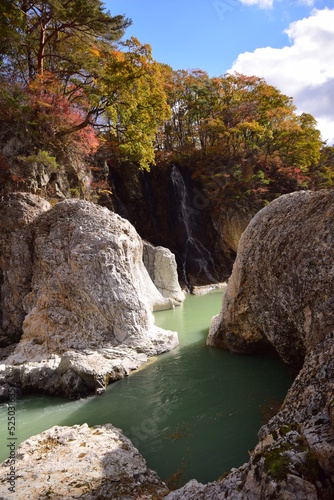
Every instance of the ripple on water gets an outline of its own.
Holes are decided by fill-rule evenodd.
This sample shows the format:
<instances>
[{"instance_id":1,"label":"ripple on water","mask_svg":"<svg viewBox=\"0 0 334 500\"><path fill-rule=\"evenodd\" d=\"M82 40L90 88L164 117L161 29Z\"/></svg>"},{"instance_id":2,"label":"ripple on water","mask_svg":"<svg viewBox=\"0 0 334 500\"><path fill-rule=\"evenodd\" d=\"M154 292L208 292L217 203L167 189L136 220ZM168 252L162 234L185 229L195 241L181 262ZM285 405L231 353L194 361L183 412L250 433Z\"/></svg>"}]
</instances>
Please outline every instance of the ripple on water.
<instances>
[{"instance_id":1,"label":"ripple on water","mask_svg":"<svg viewBox=\"0 0 334 500\"><path fill-rule=\"evenodd\" d=\"M291 379L287 369L278 359L235 355L220 350L206 347L205 342L211 317L220 311L222 296L222 291L215 291L203 296L188 296L182 306L154 314L159 327L178 331L180 342L179 347L154 359L151 363L124 379L111 385L104 395L83 400L71 402L58 398L49 398L38 396L25 398L17 403L17 436L19 442L54 425L70 425L86 423L90 425L110 423L122 429L143 454L150 468L155 469L164 480L169 479L170 486L177 486L192 478L205 482L212 481L232 467L239 466L248 459L247 451L257 443L257 431L262 424L265 405L270 406L272 401L282 401L291 383ZM7 408L1 404L0 411L1 440L6 437L7 421ZM1 446L1 460L7 459L5 446Z\"/></svg>"}]
</instances>

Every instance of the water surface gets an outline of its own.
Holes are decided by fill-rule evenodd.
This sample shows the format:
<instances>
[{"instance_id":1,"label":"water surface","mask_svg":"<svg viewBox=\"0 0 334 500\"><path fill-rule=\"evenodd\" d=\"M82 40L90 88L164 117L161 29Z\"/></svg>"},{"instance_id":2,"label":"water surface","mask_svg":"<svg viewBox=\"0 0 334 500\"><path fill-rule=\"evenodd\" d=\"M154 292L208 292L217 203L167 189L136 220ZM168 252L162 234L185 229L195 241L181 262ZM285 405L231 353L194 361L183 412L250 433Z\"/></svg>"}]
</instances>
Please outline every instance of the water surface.
<instances>
[{"instance_id":1,"label":"water surface","mask_svg":"<svg viewBox=\"0 0 334 500\"><path fill-rule=\"evenodd\" d=\"M90 425L110 423L122 429L138 448L145 458L150 468L155 469L164 480L169 479L171 486L178 486L192 478L205 482L214 480L232 467L237 467L248 460L248 450L254 447L257 441L257 431L263 423L263 413L276 402L283 399L292 381L287 369L278 359L266 357L240 356L206 346L205 341L212 316L220 311L222 292L216 291L202 296L188 296L183 306L167 311L155 313L156 323L161 327L178 331L180 342L179 347L150 361L145 367L109 387L104 395L71 402L58 398L31 396L18 401L16 408L17 421L16 434L19 442L54 425L70 425L86 423ZM7 405L0 405L0 423L1 439L0 462L8 457L5 442L7 437Z\"/></svg>"}]
</instances>

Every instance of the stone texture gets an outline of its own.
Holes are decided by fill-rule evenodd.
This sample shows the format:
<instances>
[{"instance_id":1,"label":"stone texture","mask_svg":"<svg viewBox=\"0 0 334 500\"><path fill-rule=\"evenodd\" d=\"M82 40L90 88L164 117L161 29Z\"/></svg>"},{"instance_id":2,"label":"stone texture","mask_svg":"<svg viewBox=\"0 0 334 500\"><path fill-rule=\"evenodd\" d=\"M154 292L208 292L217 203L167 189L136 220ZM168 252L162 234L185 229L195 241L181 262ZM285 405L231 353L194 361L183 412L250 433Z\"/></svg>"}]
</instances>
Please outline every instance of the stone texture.
<instances>
[{"instance_id":1,"label":"stone texture","mask_svg":"<svg viewBox=\"0 0 334 500\"><path fill-rule=\"evenodd\" d=\"M92 394L100 394L104 392L108 384L129 375L131 371L137 369L148 360L147 355L125 346L94 350L85 349L81 351L67 351L61 355L52 354L48 358L19 364L16 356L14 365L12 358L8 358L5 364L0 364L0 400L4 401L8 400L8 388L14 386L25 392L37 391L53 395L61 395L71 399L75 399Z\"/></svg>"},{"instance_id":2,"label":"stone texture","mask_svg":"<svg viewBox=\"0 0 334 500\"><path fill-rule=\"evenodd\" d=\"M143 241L143 261L149 275L156 287L163 297L170 298L172 299L174 305L180 305L185 298L185 294L181 289L178 279L177 268L175 256L169 249L160 246L156 247L152 245L147 241Z\"/></svg>"},{"instance_id":3,"label":"stone texture","mask_svg":"<svg viewBox=\"0 0 334 500\"><path fill-rule=\"evenodd\" d=\"M58 204L47 214L38 218L35 224L34 259L32 290L25 298L25 306L27 313L23 325L23 336L16 353L27 351L27 359L31 360L35 350L38 356L42 353L61 353L73 349L108 347L122 344L142 350L149 354L156 354L155 338L156 330L148 305L153 309L160 297L149 277L142 261L142 245L141 240L130 223L108 210L83 201L67 200Z\"/></svg>"},{"instance_id":4,"label":"stone texture","mask_svg":"<svg viewBox=\"0 0 334 500\"><path fill-rule=\"evenodd\" d=\"M334 270L333 263L334 217L334 191L309 192L305 191L282 196L262 210L254 217L241 238L236 261L228 285L219 317L214 319L207 341L208 345L227 348L234 352L249 352L264 348L269 344L275 347L282 359L297 371L301 368L306 352L320 342L332 331L334 324Z\"/></svg>"},{"instance_id":5,"label":"stone texture","mask_svg":"<svg viewBox=\"0 0 334 500\"><path fill-rule=\"evenodd\" d=\"M0 202L0 347L4 347L19 340L22 334L22 325L25 314L23 303L24 298L30 290L30 285L32 274L33 242L33 236L31 230L27 228L37 216L51 208L50 204L45 200L28 193L13 193L2 198Z\"/></svg>"},{"instance_id":6,"label":"stone texture","mask_svg":"<svg viewBox=\"0 0 334 500\"><path fill-rule=\"evenodd\" d=\"M272 345L280 355L295 371L302 366L279 412L258 433L259 443L250 453L250 461L238 469L233 469L225 479L205 485L192 482L167 496L168 500L206 499L213 500L224 498L241 500L276 499L302 500L307 499L334 499L334 438L333 417L334 395L333 260L334 192L323 191L318 193L301 192L283 196L257 214L241 238L236 262L226 290L220 315L213 319L208 343L243 353L250 352Z\"/></svg>"},{"instance_id":7,"label":"stone texture","mask_svg":"<svg viewBox=\"0 0 334 500\"><path fill-rule=\"evenodd\" d=\"M17 456L15 465L17 477L15 483L15 495L8 490L7 474L10 472L8 460L0 466L0 498L7 500L14 498L18 500L51 498L55 500L72 499L78 498L86 500L92 500L97 498L128 499L140 499L144 500L161 498L165 496L168 490L156 473L147 468L146 462L129 440L123 435L121 431L110 424L90 428L85 424L81 426L65 427L54 427L36 436L30 438L21 444L17 452Z\"/></svg>"},{"instance_id":8,"label":"stone texture","mask_svg":"<svg viewBox=\"0 0 334 500\"><path fill-rule=\"evenodd\" d=\"M177 333L163 330L155 326L152 310L171 307L171 301L160 294L151 280L142 261L142 241L131 224L107 209L80 200L66 200L59 203L46 213L27 221L22 229L18 228L17 232L26 234L33 252L25 252L15 268L8 259L4 262L5 272L11 276L14 297L22 272L26 278L24 290L19 292L21 312L16 318L16 310L11 310L15 322L22 327L22 336L19 343L0 369L1 383L17 383L27 390L39 389L51 394L62 393L70 398L85 395L91 391L102 392L109 381L116 380L128 372L131 365L138 368L150 356L172 349L178 344ZM14 247L9 250L11 256L16 250L20 256L22 236L17 236ZM120 353L119 347L125 348L127 352ZM19 195L17 203L22 203Z\"/></svg>"},{"instance_id":9,"label":"stone texture","mask_svg":"<svg viewBox=\"0 0 334 500\"><path fill-rule=\"evenodd\" d=\"M236 206L231 205L220 209L219 216L213 220L213 224L217 232L216 252L222 251L222 248L226 253L230 250L237 253L239 243L242 234L247 227L253 216L253 215L250 209L247 205L243 206L242 205Z\"/></svg>"},{"instance_id":10,"label":"stone texture","mask_svg":"<svg viewBox=\"0 0 334 500\"><path fill-rule=\"evenodd\" d=\"M227 225L225 216L227 203L217 214L217 206L211 202L205 191L205 183L193 178L195 166L174 166L166 162L149 172L141 171L134 165L109 163L113 205L118 214L126 218L134 225L141 237L154 245L160 245L171 250L175 256L178 267L178 274L183 288L205 285L226 280L231 273L235 252L228 246L233 239L233 246L239 235L239 230L244 224L237 221L238 216L234 217L234 213L240 212L237 206L233 212L233 223ZM173 179L172 173L175 168L179 170L180 175ZM183 177L184 186L174 184L181 182ZM184 224L187 218L188 234ZM243 207L240 218L243 218Z\"/></svg>"}]
</instances>

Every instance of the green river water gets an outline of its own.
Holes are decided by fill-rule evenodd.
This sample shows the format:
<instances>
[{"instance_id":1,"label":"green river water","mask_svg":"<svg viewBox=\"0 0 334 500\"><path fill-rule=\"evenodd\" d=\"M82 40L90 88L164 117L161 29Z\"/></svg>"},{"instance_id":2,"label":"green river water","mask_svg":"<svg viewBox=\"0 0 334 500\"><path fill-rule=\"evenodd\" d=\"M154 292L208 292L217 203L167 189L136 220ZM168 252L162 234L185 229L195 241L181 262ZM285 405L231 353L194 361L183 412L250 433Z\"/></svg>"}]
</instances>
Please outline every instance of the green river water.
<instances>
[{"instance_id":1,"label":"green river water","mask_svg":"<svg viewBox=\"0 0 334 500\"><path fill-rule=\"evenodd\" d=\"M54 425L70 425L86 423L90 425L110 423L122 429L144 456L150 468L155 469L163 480L169 479L170 486L179 486L191 478L206 482L214 480L232 467L237 467L248 460L248 451L257 443L257 432L263 423L263 413L283 399L292 381L287 369L278 359L252 356L240 356L206 346L205 341L212 316L218 313L221 307L222 291L215 291L201 296L188 296L181 307L156 313L156 324L164 328L179 331L180 346L172 351L155 358L142 368L123 380L110 385L104 395L71 402L58 398L31 396L19 400L16 405L16 435L19 442ZM7 405L0 405L0 433L1 439L0 462L7 458L6 444L7 434Z\"/></svg>"}]
</instances>

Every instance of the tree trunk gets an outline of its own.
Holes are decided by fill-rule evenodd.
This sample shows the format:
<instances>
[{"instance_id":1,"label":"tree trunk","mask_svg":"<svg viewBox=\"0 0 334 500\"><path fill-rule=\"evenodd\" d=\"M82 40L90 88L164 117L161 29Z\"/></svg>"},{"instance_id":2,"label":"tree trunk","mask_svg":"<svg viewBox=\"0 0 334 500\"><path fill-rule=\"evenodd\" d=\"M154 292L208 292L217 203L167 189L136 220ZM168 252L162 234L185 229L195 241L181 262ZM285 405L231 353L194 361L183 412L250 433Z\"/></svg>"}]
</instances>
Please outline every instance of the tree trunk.
<instances>
[{"instance_id":1,"label":"tree trunk","mask_svg":"<svg viewBox=\"0 0 334 500\"><path fill-rule=\"evenodd\" d=\"M44 71L44 66L45 44L45 38L46 28L47 22L45 14L45 7L41 15L40 24L40 40L38 54L38 62L37 66L38 74L42 76Z\"/></svg>"}]
</instances>

